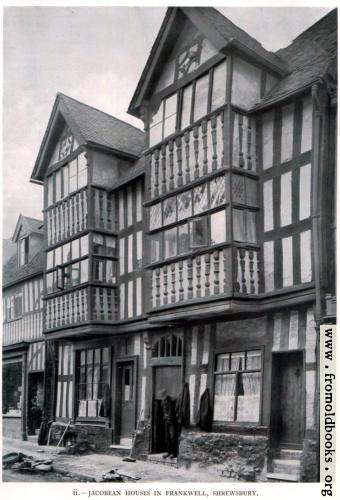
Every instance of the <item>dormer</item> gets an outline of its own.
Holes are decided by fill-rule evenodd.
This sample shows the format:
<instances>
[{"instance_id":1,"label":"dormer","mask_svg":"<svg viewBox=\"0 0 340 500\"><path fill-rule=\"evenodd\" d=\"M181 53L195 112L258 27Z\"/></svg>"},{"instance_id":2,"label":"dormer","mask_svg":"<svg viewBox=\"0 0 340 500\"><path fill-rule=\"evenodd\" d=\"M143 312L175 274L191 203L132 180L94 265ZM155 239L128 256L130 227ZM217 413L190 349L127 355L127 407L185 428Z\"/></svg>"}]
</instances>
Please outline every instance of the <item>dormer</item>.
<instances>
[{"instance_id":1,"label":"dormer","mask_svg":"<svg viewBox=\"0 0 340 500\"><path fill-rule=\"evenodd\" d=\"M17 266L21 267L29 263L36 254L41 250L43 243L43 222L40 220L20 215L13 235L12 240L17 246Z\"/></svg>"}]
</instances>

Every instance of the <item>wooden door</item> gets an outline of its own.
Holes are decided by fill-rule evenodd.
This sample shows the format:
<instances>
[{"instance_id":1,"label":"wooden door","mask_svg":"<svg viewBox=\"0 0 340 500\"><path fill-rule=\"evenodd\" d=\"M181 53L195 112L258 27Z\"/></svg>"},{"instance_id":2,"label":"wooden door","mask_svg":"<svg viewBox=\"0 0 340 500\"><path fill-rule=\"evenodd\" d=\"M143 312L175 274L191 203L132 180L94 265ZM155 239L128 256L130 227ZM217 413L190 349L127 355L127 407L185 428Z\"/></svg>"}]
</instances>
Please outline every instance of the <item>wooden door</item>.
<instances>
[{"instance_id":1,"label":"wooden door","mask_svg":"<svg viewBox=\"0 0 340 500\"><path fill-rule=\"evenodd\" d=\"M152 449L154 453L160 453L166 451L165 434L165 426L162 413L160 392L165 389L168 395L175 401L178 397L181 390L181 366L158 366L154 368L154 385L153 404Z\"/></svg>"},{"instance_id":2,"label":"wooden door","mask_svg":"<svg viewBox=\"0 0 340 500\"><path fill-rule=\"evenodd\" d=\"M278 354L273 357L272 403L272 430L274 433L274 444L281 447L289 447L296 448L301 446L303 437L304 425L304 408L303 385L303 361L301 352L286 353Z\"/></svg>"},{"instance_id":3,"label":"wooden door","mask_svg":"<svg viewBox=\"0 0 340 500\"><path fill-rule=\"evenodd\" d=\"M116 407L118 411L119 423L119 433L120 439L125 438L132 438L132 435L135 428L135 399L136 395L135 380L135 369L133 361L128 361L126 362L121 362L117 364L117 393L118 399Z\"/></svg>"}]
</instances>

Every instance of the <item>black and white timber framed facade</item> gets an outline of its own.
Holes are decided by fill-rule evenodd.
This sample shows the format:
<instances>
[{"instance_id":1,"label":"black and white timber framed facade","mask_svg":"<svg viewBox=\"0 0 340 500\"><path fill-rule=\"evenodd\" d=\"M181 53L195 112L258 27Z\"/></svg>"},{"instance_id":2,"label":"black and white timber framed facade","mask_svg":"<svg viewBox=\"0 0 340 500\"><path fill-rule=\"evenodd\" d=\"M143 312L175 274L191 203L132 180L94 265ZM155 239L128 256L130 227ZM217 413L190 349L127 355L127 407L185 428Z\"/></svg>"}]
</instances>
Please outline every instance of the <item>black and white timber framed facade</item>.
<instances>
[{"instance_id":1,"label":"black and white timber framed facade","mask_svg":"<svg viewBox=\"0 0 340 500\"><path fill-rule=\"evenodd\" d=\"M127 111L144 122L144 132L61 93L57 95L31 178L44 189L44 283L42 332L45 344L44 412L56 429L69 422L102 450L129 445L138 425L137 454L142 459L165 452L160 408L160 389L165 389L175 399L187 382L190 395L190 425L181 431L178 465L221 460L234 478L237 467L248 472L242 480L280 480L280 463L288 458L295 462L287 480L317 481L318 465L319 324L335 321L335 186L337 89L337 14L334 10L277 53L270 52L213 8L171 7L167 12ZM213 422L210 432L196 427L201 396L209 388Z\"/></svg>"}]
</instances>

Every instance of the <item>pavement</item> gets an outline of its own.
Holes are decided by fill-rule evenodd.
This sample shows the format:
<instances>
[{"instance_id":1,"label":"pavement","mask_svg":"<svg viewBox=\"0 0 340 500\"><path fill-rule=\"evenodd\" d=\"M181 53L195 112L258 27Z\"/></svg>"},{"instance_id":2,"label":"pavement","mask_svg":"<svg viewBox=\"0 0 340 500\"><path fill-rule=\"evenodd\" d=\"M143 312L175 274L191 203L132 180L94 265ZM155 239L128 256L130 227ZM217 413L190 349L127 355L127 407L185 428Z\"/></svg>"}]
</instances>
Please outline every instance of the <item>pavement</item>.
<instances>
[{"instance_id":1,"label":"pavement","mask_svg":"<svg viewBox=\"0 0 340 500\"><path fill-rule=\"evenodd\" d=\"M111 455L93 453L81 456L77 455L64 455L59 453L63 448L52 446L40 446L35 442L31 440L27 441L3 437L2 448L3 455L10 452L21 452L32 457L37 458L52 459L54 472L65 475L70 473L80 481L89 481L102 482L103 475L114 469L120 474L135 478L139 478L138 483L151 482L175 482L180 483L191 482L230 482L230 479L221 476L221 473L217 466L212 466L203 468L193 466L189 469L182 468L144 461L138 460L132 463L122 461L122 457Z\"/></svg>"}]
</instances>

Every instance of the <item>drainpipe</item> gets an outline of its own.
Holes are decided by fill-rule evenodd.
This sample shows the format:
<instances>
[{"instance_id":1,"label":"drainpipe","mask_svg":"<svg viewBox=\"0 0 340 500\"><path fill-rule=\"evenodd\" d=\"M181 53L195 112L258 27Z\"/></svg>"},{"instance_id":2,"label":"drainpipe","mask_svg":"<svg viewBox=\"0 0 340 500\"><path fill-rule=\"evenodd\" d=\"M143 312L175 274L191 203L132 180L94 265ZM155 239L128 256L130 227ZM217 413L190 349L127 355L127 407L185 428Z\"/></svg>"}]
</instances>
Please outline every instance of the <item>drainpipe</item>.
<instances>
[{"instance_id":1,"label":"drainpipe","mask_svg":"<svg viewBox=\"0 0 340 500\"><path fill-rule=\"evenodd\" d=\"M319 363L320 341L320 325L322 321L322 281L321 274L322 258L320 244L322 236L321 231L321 200L322 178L321 174L323 170L324 152L324 115L327 104L328 96L320 80L312 86L312 98L314 111L313 134L312 169L312 235L313 265L316 301L315 304L316 352L316 405L315 405L318 429L317 432L317 469L320 470L320 438L319 429L320 407L320 368Z\"/></svg>"}]
</instances>

